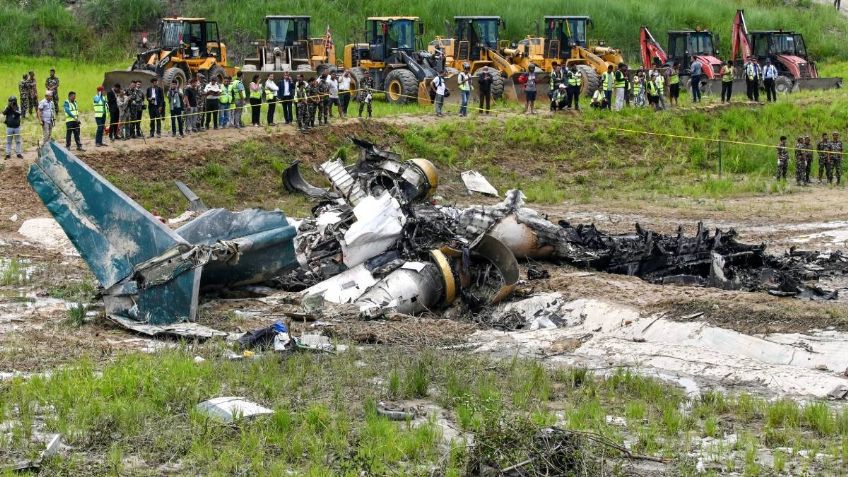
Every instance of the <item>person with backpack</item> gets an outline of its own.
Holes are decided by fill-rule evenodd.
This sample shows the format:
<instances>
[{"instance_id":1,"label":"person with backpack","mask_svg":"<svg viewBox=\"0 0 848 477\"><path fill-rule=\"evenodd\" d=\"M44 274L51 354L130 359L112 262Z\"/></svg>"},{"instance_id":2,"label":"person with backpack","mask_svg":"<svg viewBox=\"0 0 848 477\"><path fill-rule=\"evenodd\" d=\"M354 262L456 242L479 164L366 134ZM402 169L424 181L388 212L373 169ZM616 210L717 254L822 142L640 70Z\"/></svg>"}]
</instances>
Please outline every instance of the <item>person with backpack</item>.
<instances>
[{"instance_id":1,"label":"person with backpack","mask_svg":"<svg viewBox=\"0 0 848 477\"><path fill-rule=\"evenodd\" d=\"M6 139L5 156L4 160L10 159L12 148L12 143L15 143L16 158L23 158L22 153L21 122L22 110L18 104L15 96L9 97L7 107L3 110L4 122L6 126Z\"/></svg>"},{"instance_id":2,"label":"person with backpack","mask_svg":"<svg viewBox=\"0 0 848 477\"><path fill-rule=\"evenodd\" d=\"M433 80L431 84L433 89L435 92L434 104L436 116L442 117L443 115L444 98L448 95L448 89L443 74L440 70L437 75Z\"/></svg>"}]
</instances>

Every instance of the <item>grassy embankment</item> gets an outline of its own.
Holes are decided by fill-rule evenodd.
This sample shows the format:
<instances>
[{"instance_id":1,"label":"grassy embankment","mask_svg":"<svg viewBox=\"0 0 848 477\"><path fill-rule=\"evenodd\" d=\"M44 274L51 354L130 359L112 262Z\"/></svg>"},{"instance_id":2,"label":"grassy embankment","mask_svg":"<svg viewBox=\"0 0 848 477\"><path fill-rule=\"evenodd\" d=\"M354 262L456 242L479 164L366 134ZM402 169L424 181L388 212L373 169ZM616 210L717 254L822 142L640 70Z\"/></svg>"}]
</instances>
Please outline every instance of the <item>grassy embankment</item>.
<instances>
[{"instance_id":1,"label":"grassy embankment","mask_svg":"<svg viewBox=\"0 0 848 477\"><path fill-rule=\"evenodd\" d=\"M116 50L131 51L130 32L155 31L156 19L166 15L204 16L218 21L223 36L233 51L240 55L249 50L249 40L264 35L262 17L268 14L305 14L313 17L312 34L320 37L329 23L338 45L361 40L365 16L419 15L427 28L424 40L446 33L444 23L455 15L501 15L507 22L502 38L516 40L533 33L544 15L591 15L596 22L590 37L607 40L607 44L620 48L635 62L638 50L638 26L648 25L658 39L665 44L665 32L670 29L704 27L721 34L720 52L729 53L730 27L736 8L745 8L750 29L791 29L804 33L811 54L820 59L848 59L842 40L848 32L848 22L826 5L818 5L809 0L711 0L694 3L666 0L647 2L636 0L572 0L566 10L559 1L540 0L506 3L493 0L467 1L426 0L407 4L401 8L392 0L343 0L328 2L313 2L305 0L244 0L236 4L210 0L183 2L160 0L89 0L67 9L64 0L29 0L0 3L0 30L21 33L0 38L0 56L24 54L82 57L104 61L114 61Z\"/></svg>"},{"instance_id":2,"label":"grassy embankment","mask_svg":"<svg viewBox=\"0 0 848 477\"><path fill-rule=\"evenodd\" d=\"M463 475L477 461L504 468L533 456L531 440L539 428L552 425L597 432L619 444L628 442L632 452L668 458L676 475L694 475L695 459L686 455L702 448L707 461L714 459L707 476L735 470L748 476L794 471L833 475L843 470L848 454L848 411L834 411L823 403L798 404L787 399L770 402L745 394L730 396L711 393L690 401L678 389L621 370L604 379L582 369L551 369L532 361L512 360L495 361L467 355L409 349L351 349L334 356L301 354L235 362L221 358L219 346L122 356L101 368L84 361L42 377L18 378L0 384L0 420L15 422L9 441L0 446L0 460L37 455L40 446L31 440L33 425L41 432L59 432L74 451L69 457L50 459L42 471L52 475L160 475L164 473L211 475L347 475ZM220 395L240 395L274 409L273 415L224 425L193 410L196 403ZM375 412L379 401L404 402L430 408L429 415L414 423L392 422ZM598 475L597 458L605 449L578 441L576 453L578 475ZM442 425L446 420L459 434L451 437ZM736 442L721 440L726 434L736 434ZM206 362L194 363L194 354L205 356ZM621 423L606 416L620 416Z\"/></svg>"}]
</instances>

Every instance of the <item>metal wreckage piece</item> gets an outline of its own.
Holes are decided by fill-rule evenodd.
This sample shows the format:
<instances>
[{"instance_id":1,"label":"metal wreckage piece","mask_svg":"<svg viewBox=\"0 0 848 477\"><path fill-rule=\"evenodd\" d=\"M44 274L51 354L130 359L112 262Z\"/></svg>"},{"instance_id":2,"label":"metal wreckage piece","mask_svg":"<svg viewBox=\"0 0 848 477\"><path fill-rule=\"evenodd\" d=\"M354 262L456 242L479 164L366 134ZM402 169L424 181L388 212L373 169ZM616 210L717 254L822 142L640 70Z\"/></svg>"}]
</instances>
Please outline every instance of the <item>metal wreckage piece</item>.
<instances>
[{"instance_id":1,"label":"metal wreckage piece","mask_svg":"<svg viewBox=\"0 0 848 477\"><path fill-rule=\"evenodd\" d=\"M301 176L297 162L284 171L284 186L323 201L313 209L313 217L304 219L298 230L296 248L301 268L276 280L284 289L303 290L306 302L319 298L328 302L354 304L365 317L391 312L417 314L450 305L460 297L473 307L498 303L512 292L518 280L518 265L515 256L499 241L483 233L472 236L461 235L459 226L427 200L438 187L438 174L433 164L424 159L402 160L400 156L364 141L352 139L361 151L357 164L347 167L336 157L317 167L333 188L324 190L309 184Z\"/></svg>"},{"instance_id":2,"label":"metal wreckage piece","mask_svg":"<svg viewBox=\"0 0 848 477\"><path fill-rule=\"evenodd\" d=\"M63 147L52 142L40 148L38 160L29 168L28 181L79 252L99 282L107 314L155 325L195 320L200 288L212 289L264 282L297 265L293 244L295 231L282 212L253 209L235 213L221 209L208 210L179 229L172 230Z\"/></svg>"}]
</instances>

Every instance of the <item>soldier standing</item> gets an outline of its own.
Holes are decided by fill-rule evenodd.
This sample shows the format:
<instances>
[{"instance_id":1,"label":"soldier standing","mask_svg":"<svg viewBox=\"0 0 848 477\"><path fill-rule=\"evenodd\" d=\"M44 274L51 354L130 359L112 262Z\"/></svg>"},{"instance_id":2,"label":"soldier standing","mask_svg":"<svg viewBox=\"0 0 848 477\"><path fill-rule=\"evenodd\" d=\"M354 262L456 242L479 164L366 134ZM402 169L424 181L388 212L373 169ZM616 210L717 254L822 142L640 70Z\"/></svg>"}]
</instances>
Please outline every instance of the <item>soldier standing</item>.
<instances>
[{"instance_id":1,"label":"soldier standing","mask_svg":"<svg viewBox=\"0 0 848 477\"><path fill-rule=\"evenodd\" d=\"M32 115L39 102L39 98L37 86L37 82L33 71L28 72L28 83L29 87L28 92L29 97L28 100L29 110L28 114Z\"/></svg>"},{"instance_id":2,"label":"soldier standing","mask_svg":"<svg viewBox=\"0 0 848 477\"><path fill-rule=\"evenodd\" d=\"M803 138L799 136L796 140L795 151L796 175L796 183L799 187L804 181L804 174L806 167L805 163L806 155L804 150L804 145Z\"/></svg>"},{"instance_id":3,"label":"soldier standing","mask_svg":"<svg viewBox=\"0 0 848 477\"><path fill-rule=\"evenodd\" d=\"M296 106L296 110L298 129L303 132L310 128L308 114L308 101L307 86L302 75L298 75L298 79L295 86L294 99Z\"/></svg>"},{"instance_id":4,"label":"soldier standing","mask_svg":"<svg viewBox=\"0 0 848 477\"><path fill-rule=\"evenodd\" d=\"M805 162L805 168L804 181L806 185L810 185L810 178L812 166L813 158L813 147L810 136L804 136Z\"/></svg>"},{"instance_id":5,"label":"soldier standing","mask_svg":"<svg viewBox=\"0 0 848 477\"><path fill-rule=\"evenodd\" d=\"M136 80L131 95L131 105L133 113L132 123L130 125L133 132L133 137L142 138L144 137L142 132L141 125L142 118L145 105L145 94L142 88L140 80Z\"/></svg>"},{"instance_id":6,"label":"soldier standing","mask_svg":"<svg viewBox=\"0 0 848 477\"><path fill-rule=\"evenodd\" d=\"M321 97L319 94L319 88L317 79L313 77L310 79L309 84L306 89L306 91L308 98L308 120L309 128L314 128L315 124L316 114L317 113L321 103Z\"/></svg>"},{"instance_id":7,"label":"soldier standing","mask_svg":"<svg viewBox=\"0 0 848 477\"><path fill-rule=\"evenodd\" d=\"M827 168L829 177L830 173L830 168L829 164L830 158L830 145L827 133L823 133L821 141L817 144L816 148L818 153L818 183L822 183L824 173Z\"/></svg>"},{"instance_id":8,"label":"soldier standing","mask_svg":"<svg viewBox=\"0 0 848 477\"><path fill-rule=\"evenodd\" d=\"M20 118L21 120L25 118L28 110L29 100L29 74L24 74L22 79L19 83L20 111Z\"/></svg>"},{"instance_id":9,"label":"soldier standing","mask_svg":"<svg viewBox=\"0 0 848 477\"><path fill-rule=\"evenodd\" d=\"M832 135L832 140L830 144L831 150L831 159L829 163L833 172L828 171L828 177L830 183L834 173L836 177L836 184L841 185L842 166L843 158L843 145L839 138L839 133L835 132Z\"/></svg>"},{"instance_id":10,"label":"soldier standing","mask_svg":"<svg viewBox=\"0 0 848 477\"><path fill-rule=\"evenodd\" d=\"M786 180L788 162L789 156L786 145L787 136L780 136L780 143L777 148L777 180Z\"/></svg>"},{"instance_id":11,"label":"soldier standing","mask_svg":"<svg viewBox=\"0 0 848 477\"><path fill-rule=\"evenodd\" d=\"M373 81L368 71L365 71L362 81L357 84L357 98L360 103L358 116L362 118L363 108L367 107L367 117L371 119L372 113L372 107L371 103L372 99L372 95Z\"/></svg>"},{"instance_id":12,"label":"soldier standing","mask_svg":"<svg viewBox=\"0 0 848 477\"><path fill-rule=\"evenodd\" d=\"M49 77L46 79L45 84L46 89L51 90L53 93L54 108L58 111L59 85L59 78L55 74L55 69L51 69Z\"/></svg>"},{"instance_id":13,"label":"soldier standing","mask_svg":"<svg viewBox=\"0 0 848 477\"><path fill-rule=\"evenodd\" d=\"M318 116L319 124L328 124L328 118L330 106L330 100L329 96L330 92L330 86L327 80L326 70L321 76L317 86L319 95L319 112Z\"/></svg>"}]
</instances>

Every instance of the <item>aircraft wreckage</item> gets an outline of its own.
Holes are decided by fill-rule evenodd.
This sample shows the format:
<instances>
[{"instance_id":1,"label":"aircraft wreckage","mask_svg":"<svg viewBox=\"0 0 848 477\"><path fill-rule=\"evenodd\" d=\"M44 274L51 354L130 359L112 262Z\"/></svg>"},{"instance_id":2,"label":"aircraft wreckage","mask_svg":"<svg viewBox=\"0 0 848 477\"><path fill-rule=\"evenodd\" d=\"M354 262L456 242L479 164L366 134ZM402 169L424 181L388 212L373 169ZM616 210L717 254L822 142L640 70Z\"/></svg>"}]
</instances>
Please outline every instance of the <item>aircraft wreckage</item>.
<instances>
[{"instance_id":1,"label":"aircraft wreckage","mask_svg":"<svg viewBox=\"0 0 848 477\"><path fill-rule=\"evenodd\" d=\"M293 221L280 211L206 209L201 200L182 183L177 184L199 216L174 231L61 146L53 143L44 146L27 179L98 279L108 315L138 323L168 324L195 320L199 292L262 283L302 293L304 302L350 304L364 317L390 313L414 314L446 308L459 300L476 313L509 298L519 280L518 259L527 258L640 277L652 283L696 285L819 299L836 299L836 292L817 287L818 279L848 273L848 261L842 254L792 251L780 256L766 254L764 245L738 243L734 230L709 232L700 223L695 235L665 235L642 229L637 223L635 233L616 235L601 232L592 225L555 224L525 205L523 193L511 189L498 205L461 208L436 204L432 197L439 184L437 169L426 159L403 160L399 155L354 138L361 154L356 163L347 165L337 156L317 166L315 172L324 176L332 187L314 187L303 178L297 161L284 171L283 184L288 191L303 193L317 201L311 217Z\"/></svg>"}]
</instances>

